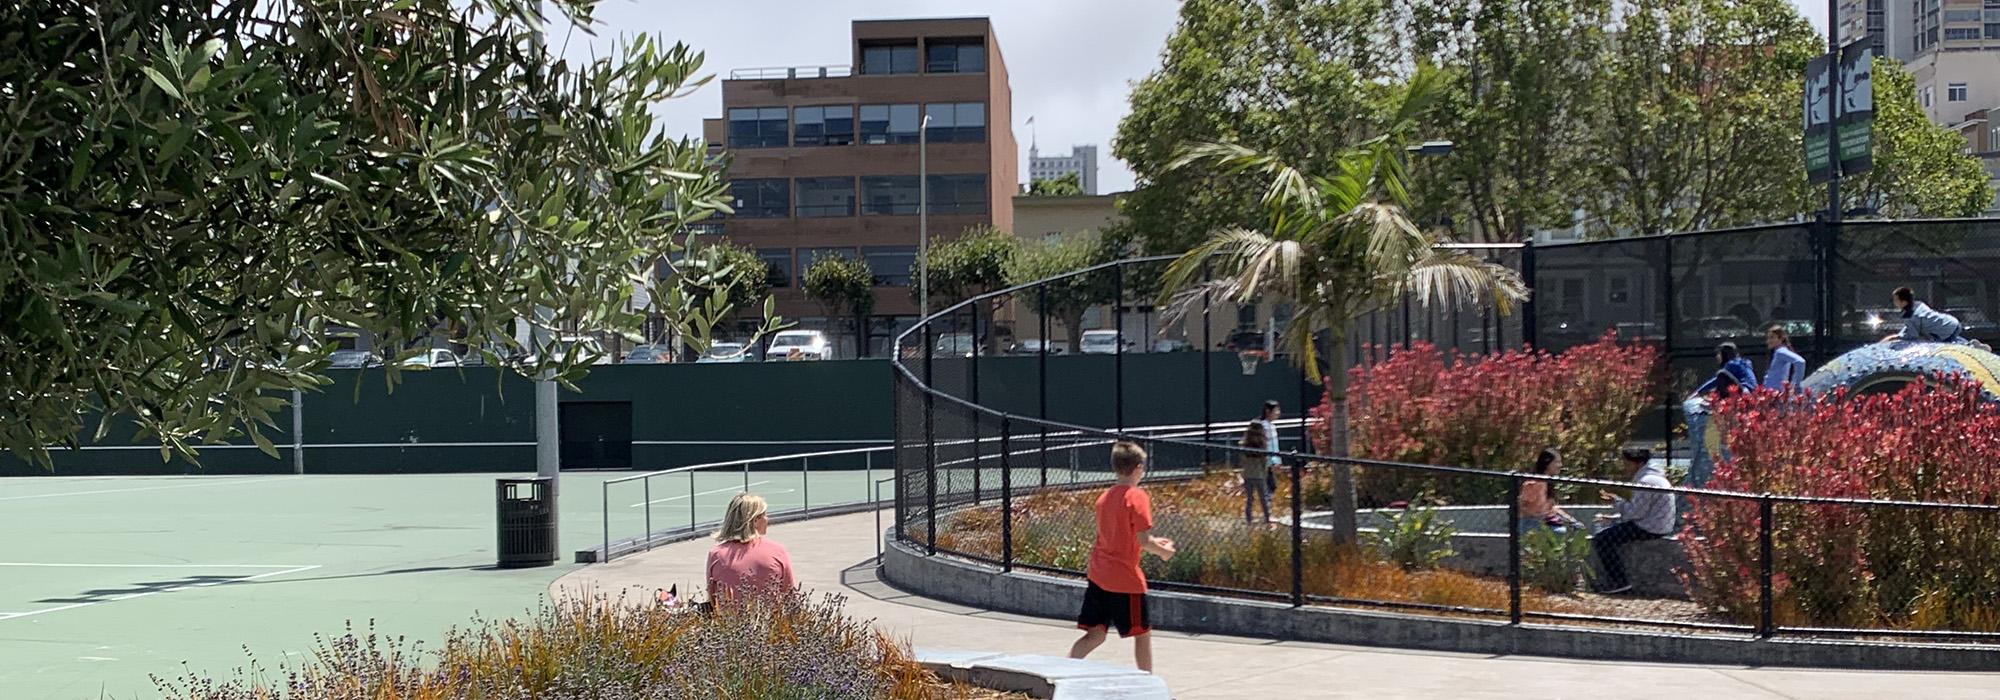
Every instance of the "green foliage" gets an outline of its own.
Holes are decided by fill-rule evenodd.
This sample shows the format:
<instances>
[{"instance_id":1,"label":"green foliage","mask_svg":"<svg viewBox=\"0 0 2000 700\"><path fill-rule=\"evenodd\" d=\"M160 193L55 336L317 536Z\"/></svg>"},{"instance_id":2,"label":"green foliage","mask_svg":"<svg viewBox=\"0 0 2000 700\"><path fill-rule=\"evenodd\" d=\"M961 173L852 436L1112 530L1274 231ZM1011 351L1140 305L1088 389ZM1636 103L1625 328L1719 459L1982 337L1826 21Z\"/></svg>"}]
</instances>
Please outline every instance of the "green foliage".
<instances>
[{"instance_id":1,"label":"green foliage","mask_svg":"<svg viewBox=\"0 0 2000 700\"><path fill-rule=\"evenodd\" d=\"M1115 294L1112 275L1099 273L1071 274L1091 267L1119 260L1121 251L1109 238L1087 232L1047 237L1039 240L1022 242L1008 263L1007 285L1022 285L1044 280L1052 280L1044 285L1021 293L1019 299L1036 313L1061 322L1067 331L1072 354L1080 351L1084 315L1092 306L1113 302Z\"/></svg>"},{"instance_id":2,"label":"green foliage","mask_svg":"<svg viewBox=\"0 0 2000 700\"><path fill-rule=\"evenodd\" d=\"M1880 216L1896 218L1976 217L1994 201L1991 183L1978 158L1967 153L1967 142L1962 134L1929 121L1917 102L1914 76L1897 61L1880 57L1873 63L1875 118L1873 129L1874 147L1872 169L1861 175L1842 179L1846 207L1871 206Z\"/></svg>"},{"instance_id":3,"label":"green foliage","mask_svg":"<svg viewBox=\"0 0 2000 700\"><path fill-rule=\"evenodd\" d=\"M1546 526L1527 531L1520 538L1522 583L1555 594L1569 593L1576 589L1579 583L1590 581L1594 574L1589 562L1592 555L1589 535L1579 527L1559 534Z\"/></svg>"},{"instance_id":4,"label":"green foliage","mask_svg":"<svg viewBox=\"0 0 2000 700\"><path fill-rule=\"evenodd\" d=\"M1451 541L1457 530L1449 523L1441 519L1437 509L1429 506L1414 505L1409 508L1390 516L1387 523L1373 532L1363 534L1363 542L1379 551L1386 560L1408 570L1435 568L1440 561L1455 554Z\"/></svg>"},{"instance_id":5,"label":"green foliage","mask_svg":"<svg viewBox=\"0 0 2000 700\"><path fill-rule=\"evenodd\" d=\"M769 293L771 268L750 249L722 242L695 242L690 240L685 255L671 264L665 286L669 299L680 299L671 306L698 320L676 324L682 343L698 353L704 352L714 340L714 331L726 319L736 316L742 311L761 308L766 321L766 330L776 330L785 325L772 311L773 303Z\"/></svg>"},{"instance_id":6,"label":"green foliage","mask_svg":"<svg viewBox=\"0 0 2000 700\"><path fill-rule=\"evenodd\" d=\"M1824 42L1787 0L1631 0L1619 14L1620 30L1609 51L1596 61L1594 108L1575 132L1587 150L1587 185L1573 193L1573 201L1585 212L1593 235L1644 235L1784 220L1812 208L1804 180L1799 125L1803 69L1808 59L1824 51Z\"/></svg>"},{"instance_id":7,"label":"green foliage","mask_svg":"<svg viewBox=\"0 0 2000 700\"><path fill-rule=\"evenodd\" d=\"M549 54L535 36L537 4L492 0L309 3L299 0L196 2L31 0L1 8L0 85L10 86L0 125L0 306L12 310L0 330L0 354L19 359L0 371L0 445L46 464L46 445L79 443L84 412L129 417L169 449L190 456L194 445L242 431L271 452L259 431L284 404L278 393L324 385L325 329L336 324L375 334L385 347L403 347L447 327L492 362L523 352L527 325L570 333L635 333L642 320L628 302L690 223L724 210L723 187L700 142L663 137L651 109L704 83L701 53L640 34L606 57L578 64ZM535 348L540 365L519 368L569 382L583 372L583 359L552 347ZM670 324L689 335L717 317L671 291L662 306ZM586 29L594 1L570 0L558 5Z\"/></svg>"},{"instance_id":8,"label":"green foliage","mask_svg":"<svg viewBox=\"0 0 2000 700\"><path fill-rule=\"evenodd\" d=\"M914 281L929 266L929 289L933 311L986 292L1004 288L1008 278L1008 266L1018 246L1013 236L989 227L970 228L952 241L930 247L927 256L912 266L911 274ZM916 300L921 290L913 284L910 290L911 298Z\"/></svg>"},{"instance_id":9,"label":"green foliage","mask_svg":"<svg viewBox=\"0 0 2000 700\"><path fill-rule=\"evenodd\" d=\"M1264 181L1211 164L1173 167L1186 145L1203 142L1233 143L1269 153L1310 172L1329 172L1351 144L1377 132L1396 92L1374 82L1397 71L1398 57L1380 48L1391 40L1387 0L1312 0L1305 2L1267 2L1263 0L1188 0L1180 4L1180 20L1163 53L1161 66L1133 87L1129 113L1119 124L1112 153L1131 166L1141 186L1125 198L1122 208L1146 253L1171 254L1187 250L1215 230L1256 226L1264 217L1258 201Z\"/></svg>"},{"instance_id":10,"label":"green foliage","mask_svg":"<svg viewBox=\"0 0 2000 700\"><path fill-rule=\"evenodd\" d=\"M860 260L840 255L822 256L814 258L807 270L804 286L805 294L825 306L831 317L847 317L853 323L858 353L865 357L867 353L867 336L865 324L875 305L874 275L866 263Z\"/></svg>"},{"instance_id":11,"label":"green foliage","mask_svg":"<svg viewBox=\"0 0 2000 700\"><path fill-rule=\"evenodd\" d=\"M1077 173L1067 173L1056 178L1042 178L1032 180L1028 192L1029 196L1076 196L1084 194Z\"/></svg>"}]
</instances>

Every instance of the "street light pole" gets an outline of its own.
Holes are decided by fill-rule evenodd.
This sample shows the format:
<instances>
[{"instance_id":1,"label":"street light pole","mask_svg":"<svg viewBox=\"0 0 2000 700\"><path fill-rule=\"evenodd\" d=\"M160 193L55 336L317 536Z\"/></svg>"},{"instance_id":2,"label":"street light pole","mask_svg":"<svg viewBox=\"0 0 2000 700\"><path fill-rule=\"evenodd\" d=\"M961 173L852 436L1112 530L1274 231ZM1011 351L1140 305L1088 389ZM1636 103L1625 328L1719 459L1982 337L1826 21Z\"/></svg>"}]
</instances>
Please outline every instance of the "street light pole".
<instances>
[{"instance_id":1,"label":"street light pole","mask_svg":"<svg viewBox=\"0 0 2000 700\"><path fill-rule=\"evenodd\" d=\"M928 187L927 164L927 130L931 116L924 114L920 122L919 129L919 218L920 238L918 256L919 278L919 318L929 315L928 294Z\"/></svg>"}]
</instances>

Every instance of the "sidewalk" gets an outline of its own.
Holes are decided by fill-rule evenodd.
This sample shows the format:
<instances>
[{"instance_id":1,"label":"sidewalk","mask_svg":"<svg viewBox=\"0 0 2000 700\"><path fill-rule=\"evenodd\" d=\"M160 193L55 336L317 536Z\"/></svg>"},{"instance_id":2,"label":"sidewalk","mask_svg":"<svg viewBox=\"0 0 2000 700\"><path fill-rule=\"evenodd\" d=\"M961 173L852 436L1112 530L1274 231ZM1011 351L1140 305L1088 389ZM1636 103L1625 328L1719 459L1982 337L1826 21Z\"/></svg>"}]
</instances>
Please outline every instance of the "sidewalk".
<instances>
[{"instance_id":1,"label":"sidewalk","mask_svg":"<svg viewBox=\"0 0 2000 700\"><path fill-rule=\"evenodd\" d=\"M1867 699L1901 697L1991 699L2000 685L2000 674L1959 674L1740 668L1581 661L1425 652L1157 632L1155 636L1156 667L1181 700L1264 699L1278 697L1370 698L1477 698L1722 700L1726 698ZM905 594L877 581L873 571L874 515L863 513L774 526L769 536L787 546L802 586L817 593L845 595L850 615L873 619L882 629L921 648L1062 655L1077 636L1073 624L965 608ZM701 583L708 539L674 545L607 564L586 567L561 578L550 587L554 596L585 587L611 593L627 587L662 588L677 583L685 593ZM1110 663L1131 664L1131 645L1112 639L1091 658Z\"/></svg>"}]
</instances>

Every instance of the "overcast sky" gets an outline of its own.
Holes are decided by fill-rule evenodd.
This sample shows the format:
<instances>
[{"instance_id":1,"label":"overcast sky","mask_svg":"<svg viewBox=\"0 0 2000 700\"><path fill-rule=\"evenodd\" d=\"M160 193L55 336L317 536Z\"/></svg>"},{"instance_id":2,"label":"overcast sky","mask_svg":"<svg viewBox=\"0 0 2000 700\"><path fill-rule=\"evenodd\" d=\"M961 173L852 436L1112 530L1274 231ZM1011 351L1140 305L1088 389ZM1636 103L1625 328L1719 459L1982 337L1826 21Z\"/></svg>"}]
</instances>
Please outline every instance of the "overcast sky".
<instances>
[{"instance_id":1,"label":"overcast sky","mask_svg":"<svg viewBox=\"0 0 2000 700\"><path fill-rule=\"evenodd\" d=\"M729 0L722 2L685 2L670 0L606 0L598 9L599 31L595 40L579 35L569 40L568 53L581 57L608 46L613 37L641 32L656 33L706 52L706 71L724 78L731 69L849 63L850 20L950 16L990 16L1012 78L1016 138L1021 145L1022 174L1031 138L1040 143L1043 153L1066 153L1071 144L1099 144L1101 192L1130 190L1134 176L1109 153L1117 123L1126 113L1130 86L1158 65L1160 52L1176 21L1176 0ZM720 87L713 83L687 98L662 105L658 110L669 132L699 135L703 117L720 117ZM1822 0L1792 0L1820 28L1827 6ZM558 28L550 38L551 46L563 47L564 33ZM1034 116L1033 130L1024 122Z\"/></svg>"}]
</instances>

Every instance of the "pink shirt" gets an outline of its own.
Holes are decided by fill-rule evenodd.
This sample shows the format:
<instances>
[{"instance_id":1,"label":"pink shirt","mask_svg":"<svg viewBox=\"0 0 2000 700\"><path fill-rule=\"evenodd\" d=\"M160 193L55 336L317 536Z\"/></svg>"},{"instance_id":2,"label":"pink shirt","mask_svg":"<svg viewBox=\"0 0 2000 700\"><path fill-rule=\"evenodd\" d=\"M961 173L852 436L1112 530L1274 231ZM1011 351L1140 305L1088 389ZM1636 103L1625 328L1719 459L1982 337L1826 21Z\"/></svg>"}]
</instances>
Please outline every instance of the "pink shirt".
<instances>
[{"instance_id":1,"label":"pink shirt","mask_svg":"<svg viewBox=\"0 0 2000 700\"><path fill-rule=\"evenodd\" d=\"M783 545L761 536L746 542L727 541L716 544L708 554L706 568L711 598L736 597L758 592L790 591L796 584L788 554Z\"/></svg>"}]
</instances>

